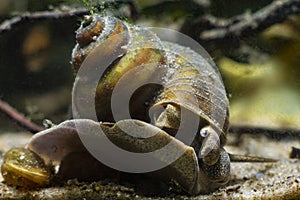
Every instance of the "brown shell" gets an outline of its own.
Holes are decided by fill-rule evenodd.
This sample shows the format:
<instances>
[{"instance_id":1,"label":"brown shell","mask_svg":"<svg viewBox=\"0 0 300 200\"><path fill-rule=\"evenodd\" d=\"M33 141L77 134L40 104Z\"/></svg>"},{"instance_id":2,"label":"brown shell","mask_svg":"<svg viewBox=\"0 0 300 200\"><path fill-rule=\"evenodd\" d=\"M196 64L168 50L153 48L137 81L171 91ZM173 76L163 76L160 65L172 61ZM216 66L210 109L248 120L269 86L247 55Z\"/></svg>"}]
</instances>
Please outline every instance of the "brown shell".
<instances>
[{"instance_id":1,"label":"brown shell","mask_svg":"<svg viewBox=\"0 0 300 200\"><path fill-rule=\"evenodd\" d=\"M148 85L137 90L131 98L129 108L132 119L139 119L148 122L157 117L148 115L149 110L162 106L173 105L184 108L199 116L201 120L202 126L209 124L215 128L220 136L221 144L224 145L227 131L229 114L228 109L229 105L224 86L220 75L216 67L211 60L186 47L171 43L163 42L153 33L147 29L140 27L129 25L114 17L101 17L97 15L86 18L77 32L77 44L73 51L72 61L75 71L78 71L85 58L89 55L91 59L100 59L101 55L107 57L118 54L117 59L105 70L106 74L102 75L96 93L96 108L98 121L115 122L110 106L112 93L116 85L120 80L124 74L135 68L137 70L124 81L131 87L137 82L148 81L156 78L164 83L164 87L153 84ZM122 33L120 39L109 40L118 33ZM138 66L145 64L151 63L150 68L146 66L142 68ZM184 101L178 101L178 95ZM197 101L192 101L192 97L196 97ZM159 125L154 122L154 125Z\"/></svg>"}]
</instances>

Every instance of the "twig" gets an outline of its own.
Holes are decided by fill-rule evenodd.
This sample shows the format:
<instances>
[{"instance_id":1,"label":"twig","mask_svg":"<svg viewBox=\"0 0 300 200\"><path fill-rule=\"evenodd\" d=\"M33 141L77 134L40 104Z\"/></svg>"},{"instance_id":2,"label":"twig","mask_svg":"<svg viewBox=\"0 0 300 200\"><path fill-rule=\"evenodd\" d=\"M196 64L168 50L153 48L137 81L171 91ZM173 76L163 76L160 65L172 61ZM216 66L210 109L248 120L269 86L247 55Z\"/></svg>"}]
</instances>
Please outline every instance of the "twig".
<instances>
[{"instance_id":1,"label":"twig","mask_svg":"<svg viewBox=\"0 0 300 200\"><path fill-rule=\"evenodd\" d=\"M234 154L229 153L230 161L231 162L277 162L278 160L270 158L267 158L255 156L242 155Z\"/></svg>"},{"instance_id":2,"label":"twig","mask_svg":"<svg viewBox=\"0 0 300 200\"><path fill-rule=\"evenodd\" d=\"M262 134L268 136L272 138L281 139L281 138L296 137L300 138L300 130L294 129L280 129L259 127L251 126L232 125L229 130L230 133L239 134Z\"/></svg>"},{"instance_id":3,"label":"twig","mask_svg":"<svg viewBox=\"0 0 300 200\"><path fill-rule=\"evenodd\" d=\"M274 24L279 23L285 20L289 16L300 12L300 0L276 0L271 3L263 8L259 10L254 13L247 12L241 15L236 16L230 19L217 18L210 15L205 15L190 22L187 21L182 28L183 31L188 27L198 27L198 38L202 41L207 41L222 40L228 38L241 37L245 37L259 32L269 27Z\"/></svg>"},{"instance_id":4,"label":"twig","mask_svg":"<svg viewBox=\"0 0 300 200\"><path fill-rule=\"evenodd\" d=\"M31 13L24 13L18 16L16 16L4 21L0 24L0 34L4 32L8 31L14 26L15 26L24 21L40 20L49 19L71 18L75 16L81 16L89 13L88 12L85 8L75 8L63 7L63 8L52 10L54 11L42 11Z\"/></svg>"},{"instance_id":5,"label":"twig","mask_svg":"<svg viewBox=\"0 0 300 200\"><path fill-rule=\"evenodd\" d=\"M0 112L4 113L6 115L12 119L27 130L33 133L35 133L44 130L44 128L40 126L39 126L32 122L27 119L24 115L20 113L4 101L0 100Z\"/></svg>"},{"instance_id":6,"label":"twig","mask_svg":"<svg viewBox=\"0 0 300 200\"><path fill-rule=\"evenodd\" d=\"M10 30L15 26L23 22L28 21L35 21L40 20L51 19L53 20L70 18L83 16L84 15L89 14L89 11L85 8L77 8L65 6L61 6L50 11L40 11L31 13L27 12L11 18L2 22L0 25L0 34L6 32ZM99 10L101 13L101 9L104 9L112 7L117 7L125 4L129 5L132 17L134 19L137 17L138 13L136 6L132 0L116 0L112 1L106 1L102 3L104 4L95 5L95 8Z\"/></svg>"}]
</instances>

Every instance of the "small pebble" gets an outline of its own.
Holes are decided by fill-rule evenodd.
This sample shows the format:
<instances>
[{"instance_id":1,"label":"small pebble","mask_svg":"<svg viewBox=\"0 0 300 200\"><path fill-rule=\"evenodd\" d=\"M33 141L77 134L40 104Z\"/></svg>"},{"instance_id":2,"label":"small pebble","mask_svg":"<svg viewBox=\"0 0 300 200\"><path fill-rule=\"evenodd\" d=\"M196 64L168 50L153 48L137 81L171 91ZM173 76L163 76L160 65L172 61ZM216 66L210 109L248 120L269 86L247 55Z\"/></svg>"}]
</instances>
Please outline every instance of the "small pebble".
<instances>
[{"instance_id":1,"label":"small pebble","mask_svg":"<svg viewBox=\"0 0 300 200\"><path fill-rule=\"evenodd\" d=\"M257 175L256 173L256 178L259 179L263 178L264 176L264 174L262 173L258 173Z\"/></svg>"}]
</instances>

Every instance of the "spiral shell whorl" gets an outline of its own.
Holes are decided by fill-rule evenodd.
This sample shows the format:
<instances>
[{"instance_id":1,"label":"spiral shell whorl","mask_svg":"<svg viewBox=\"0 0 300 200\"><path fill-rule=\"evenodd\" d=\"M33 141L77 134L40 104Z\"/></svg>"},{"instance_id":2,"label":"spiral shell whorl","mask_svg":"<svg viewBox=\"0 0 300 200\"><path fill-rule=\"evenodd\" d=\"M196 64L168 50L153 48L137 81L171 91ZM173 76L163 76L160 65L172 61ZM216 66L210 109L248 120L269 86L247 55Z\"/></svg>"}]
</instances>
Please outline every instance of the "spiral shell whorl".
<instances>
[{"instance_id":1,"label":"spiral shell whorl","mask_svg":"<svg viewBox=\"0 0 300 200\"><path fill-rule=\"evenodd\" d=\"M97 15L92 16L86 16L81 24L80 28L76 32L76 40L77 42L73 50L72 55L72 62L75 72L77 72L85 58L86 58L88 54L98 46L102 44L108 38L121 33L125 35L128 34L128 26L118 19L110 16L104 17ZM129 41L123 41L124 43ZM123 39L126 40L126 37Z\"/></svg>"},{"instance_id":2,"label":"spiral shell whorl","mask_svg":"<svg viewBox=\"0 0 300 200\"><path fill-rule=\"evenodd\" d=\"M85 19L77 32L77 44L73 50L72 61L76 73L82 65L84 60L88 55L97 54L93 56L94 62L101 63L96 67L105 68L105 74L99 74L100 80L96 92L96 108L98 120L111 122L115 122L110 109L111 104L110 100L114 87L127 72L140 74L137 79L130 78L126 84L133 86L144 81L150 80L154 77L163 76L163 72L160 76L157 72L157 67L165 64L165 57L160 49L163 49L159 38L152 32L142 27L132 26L116 18L110 16L106 17L102 17L95 15ZM144 104L141 102L150 97L156 88L148 88L147 94L135 95L131 104L136 106L131 106L131 113L135 119L145 120L145 115ZM106 61L112 59L112 62L106 66L101 60ZM136 83L130 82L134 79ZM143 73L138 72L145 70Z\"/></svg>"}]
</instances>

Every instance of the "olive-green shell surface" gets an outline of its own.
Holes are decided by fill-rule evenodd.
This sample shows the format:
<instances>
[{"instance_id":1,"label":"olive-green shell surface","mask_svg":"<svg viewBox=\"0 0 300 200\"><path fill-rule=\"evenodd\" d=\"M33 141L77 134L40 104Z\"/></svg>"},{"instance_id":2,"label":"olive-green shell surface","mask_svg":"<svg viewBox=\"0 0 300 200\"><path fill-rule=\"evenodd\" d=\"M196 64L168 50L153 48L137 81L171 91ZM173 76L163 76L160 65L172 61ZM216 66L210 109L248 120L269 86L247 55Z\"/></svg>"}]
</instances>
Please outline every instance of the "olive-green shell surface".
<instances>
[{"instance_id":1,"label":"olive-green shell surface","mask_svg":"<svg viewBox=\"0 0 300 200\"><path fill-rule=\"evenodd\" d=\"M229 114L228 110L229 108L229 104L223 82L219 73L213 64L208 59L210 58L205 58L188 47L184 47L170 42L164 42L163 44L169 59L169 63L166 78L165 87L156 102L156 104L177 104L195 113L203 119L207 120L208 123L217 129L221 133L220 137L224 137L227 131Z\"/></svg>"},{"instance_id":2,"label":"olive-green shell surface","mask_svg":"<svg viewBox=\"0 0 300 200\"><path fill-rule=\"evenodd\" d=\"M122 109L129 109L132 118L142 120L147 122L156 117L147 115L150 110L160 106L166 107L169 104L186 109L200 117L200 121L202 125L209 124L215 128L220 136L221 142L224 145L228 126L229 105L224 86L220 75L217 68L207 53L193 51L192 49L168 42L161 41L150 29L129 25L114 17L105 17L93 16L86 21L81 26L77 32L77 44L73 50L72 61L76 72L79 68L92 67L85 63L92 63L93 68L103 68L104 73L99 75L100 80L96 90L96 109L98 120L106 122L113 122L119 120L114 119L111 103L111 98L118 85L127 85L122 87L117 91L123 91L124 96L131 92L129 88L134 88L140 83L149 83L153 82L162 84L159 86L152 84L139 90L131 97L129 107L124 102L120 102L118 113L122 113ZM104 65L105 62L100 59L116 58L109 66ZM118 98L123 99L121 94Z\"/></svg>"}]
</instances>

